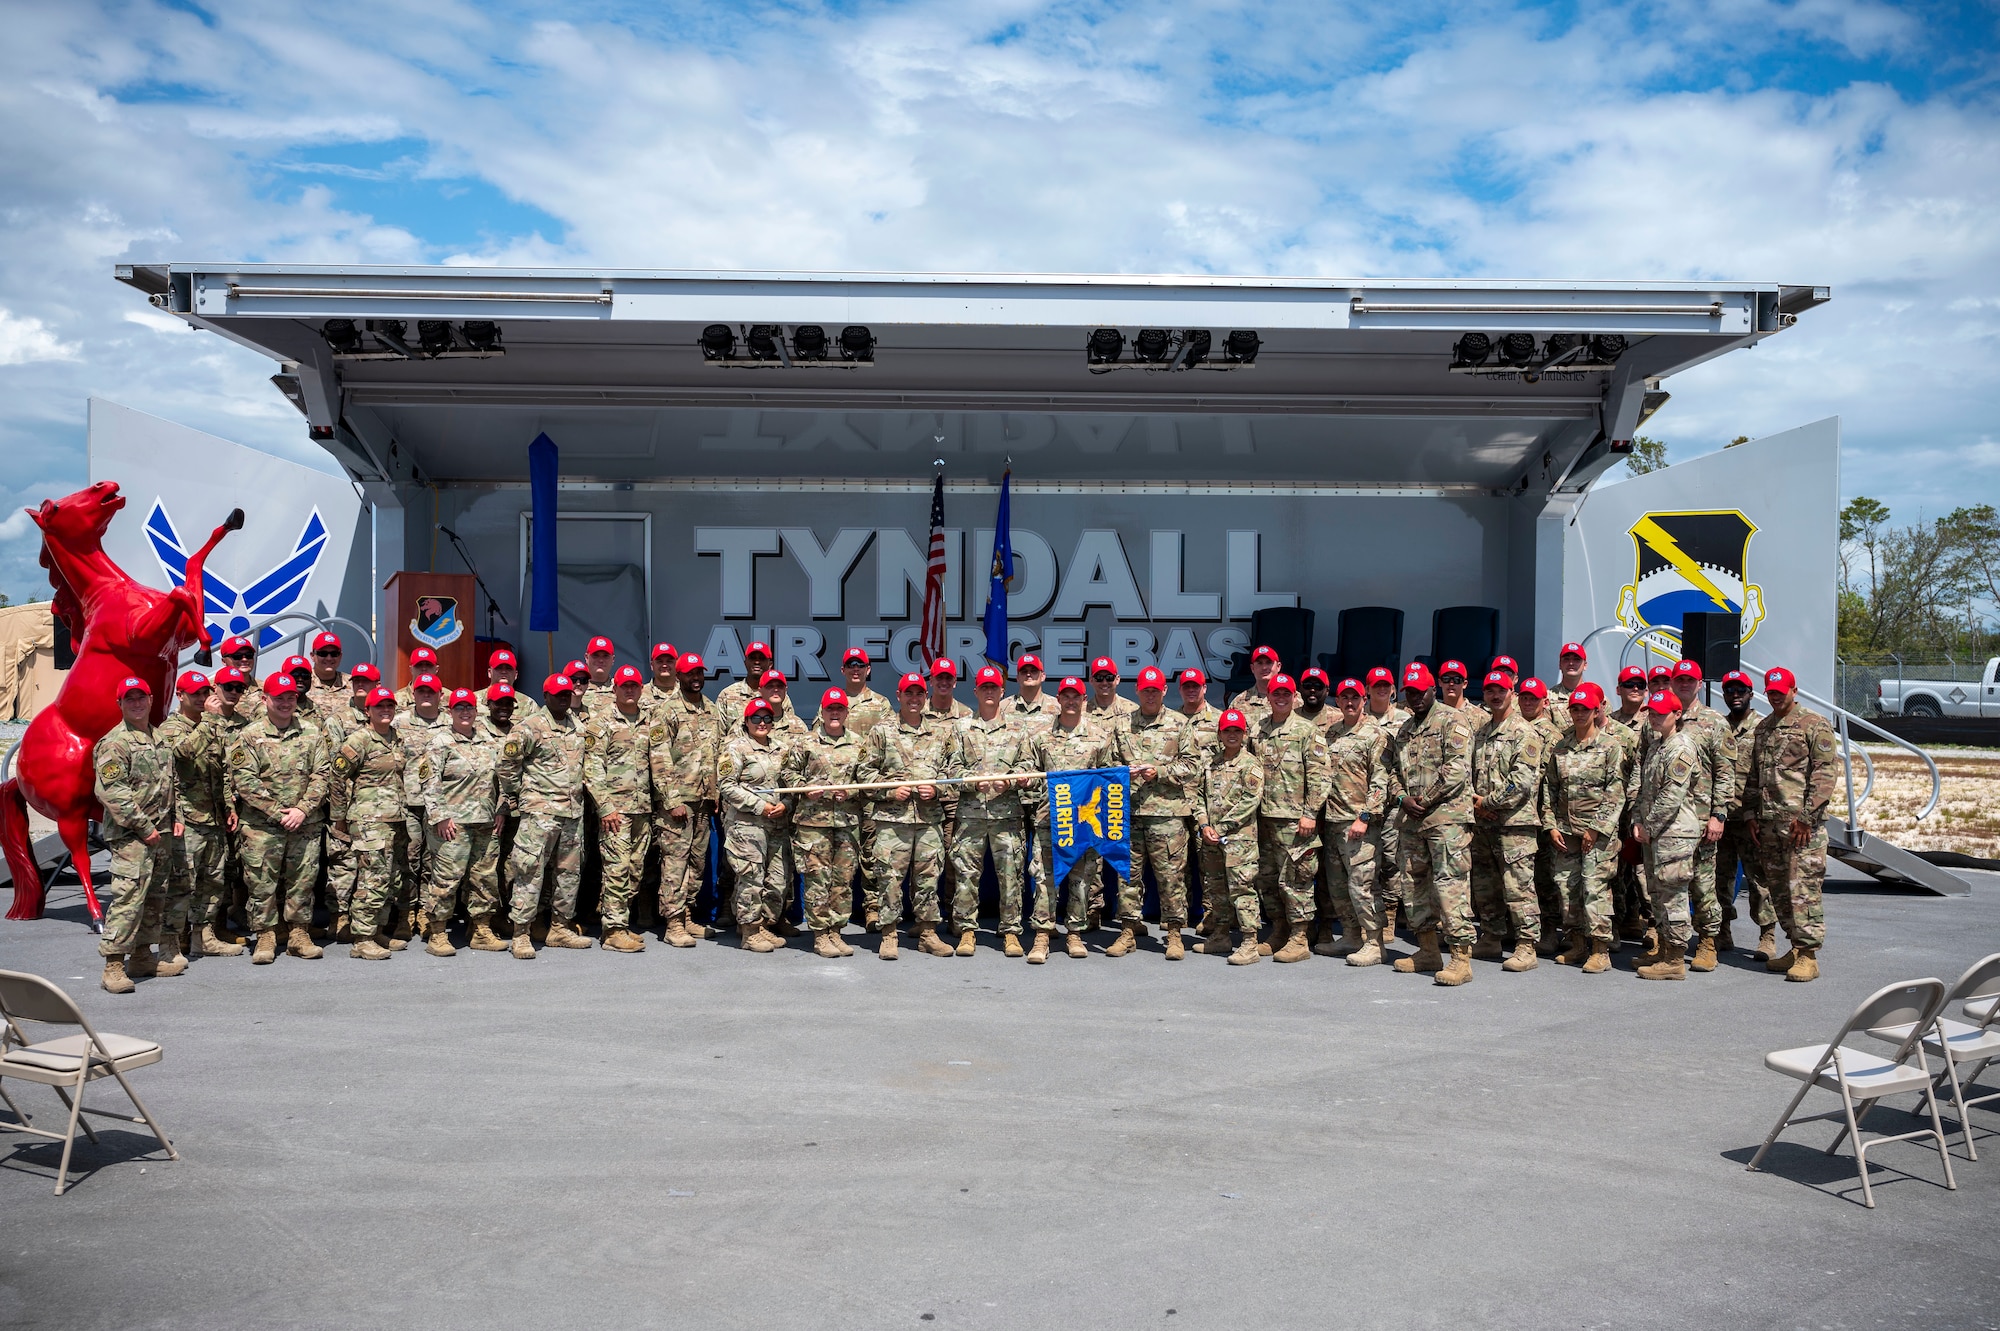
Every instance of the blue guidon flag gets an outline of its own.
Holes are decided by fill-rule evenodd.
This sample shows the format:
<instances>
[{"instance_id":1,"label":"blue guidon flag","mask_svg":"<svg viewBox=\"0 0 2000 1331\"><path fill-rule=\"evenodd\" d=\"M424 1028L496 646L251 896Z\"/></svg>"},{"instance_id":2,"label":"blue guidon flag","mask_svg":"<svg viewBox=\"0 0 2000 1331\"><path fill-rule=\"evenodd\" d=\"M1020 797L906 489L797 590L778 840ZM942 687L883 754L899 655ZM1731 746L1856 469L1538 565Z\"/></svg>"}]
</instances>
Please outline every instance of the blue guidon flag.
<instances>
[{"instance_id":1,"label":"blue guidon flag","mask_svg":"<svg viewBox=\"0 0 2000 1331\"><path fill-rule=\"evenodd\" d=\"M1060 884L1081 857L1094 850L1123 877L1130 874L1129 811L1129 769L1125 767L1053 772L1046 777L1054 883Z\"/></svg>"}]
</instances>

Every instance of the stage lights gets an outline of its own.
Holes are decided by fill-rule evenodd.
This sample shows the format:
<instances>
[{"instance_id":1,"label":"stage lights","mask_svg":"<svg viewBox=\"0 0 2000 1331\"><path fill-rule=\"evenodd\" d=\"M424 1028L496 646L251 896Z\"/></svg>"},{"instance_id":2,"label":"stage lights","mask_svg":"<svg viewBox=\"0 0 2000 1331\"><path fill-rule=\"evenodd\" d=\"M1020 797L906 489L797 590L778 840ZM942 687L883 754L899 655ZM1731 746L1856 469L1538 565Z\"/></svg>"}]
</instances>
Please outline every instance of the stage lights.
<instances>
[{"instance_id":1,"label":"stage lights","mask_svg":"<svg viewBox=\"0 0 2000 1331\"><path fill-rule=\"evenodd\" d=\"M749 355L756 360L767 361L780 359L777 340L783 336L782 329L771 325L752 325L748 330L745 341Z\"/></svg>"},{"instance_id":2,"label":"stage lights","mask_svg":"<svg viewBox=\"0 0 2000 1331\"><path fill-rule=\"evenodd\" d=\"M876 340L869 328L857 325L843 327L839 340L840 358L848 362L873 362Z\"/></svg>"},{"instance_id":3,"label":"stage lights","mask_svg":"<svg viewBox=\"0 0 2000 1331\"><path fill-rule=\"evenodd\" d=\"M1254 362L1261 346L1261 339L1254 330L1232 330L1224 341L1223 351L1225 360L1233 364L1250 364Z\"/></svg>"},{"instance_id":4,"label":"stage lights","mask_svg":"<svg viewBox=\"0 0 2000 1331\"><path fill-rule=\"evenodd\" d=\"M788 335L784 324L732 325L717 323L705 326L696 342L705 362L732 369L855 369L873 364L876 338L868 326L852 325L842 328L837 339L830 339L826 327L816 324L796 325ZM837 348L838 359L831 358Z\"/></svg>"},{"instance_id":5,"label":"stage lights","mask_svg":"<svg viewBox=\"0 0 2000 1331\"><path fill-rule=\"evenodd\" d=\"M818 325L801 325L795 329L792 341L792 353L797 360L825 361L828 348L828 341L824 328Z\"/></svg>"},{"instance_id":6,"label":"stage lights","mask_svg":"<svg viewBox=\"0 0 2000 1331\"><path fill-rule=\"evenodd\" d=\"M704 359L710 361L725 361L733 354L736 338L727 324L709 324L703 331L699 340Z\"/></svg>"},{"instance_id":7,"label":"stage lights","mask_svg":"<svg viewBox=\"0 0 2000 1331\"><path fill-rule=\"evenodd\" d=\"M1463 335L1453 346L1453 367L1475 366L1485 361L1492 351L1492 339L1483 333L1474 332Z\"/></svg>"},{"instance_id":8,"label":"stage lights","mask_svg":"<svg viewBox=\"0 0 2000 1331\"><path fill-rule=\"evenodd\" d=\"M1135 360L1147 363L1161 363L1168 359L1172 344L1170 335L1165 329L1142 329L1132 341Z\"/></svg>"},{"instance_id":9,"label":"stage lights","mask_svg":"<svg viewBox=\"0 0 2000 1331\"><path fill-rule=\"evenodd\" d=\"M490 353L498 346L500 334L497 324L488 320L465 321L461 326L461 334L467 346L475 351Z\"/></svg>"},{"instance_id":10,"label":"stage lights","mask_svg":"<svg viewBox=\"0 0 2000 1331\"><path fill-rule=\"evenodd\" d=\"M1616 334L1553 333L1538 345L1536 335L1523 331L1494 334L1466 331L1452 345L1450 371L1490 375L1519 373L1525 382L1538 383L1544 373L1606 370L1630 347L1627 337Z\"/></svg>"},{"instance_id":11,"label":"stage lights","mask_svg":"<svg viewBox=\"0 0 2000 1331\"><path fill-rule=\"evenodd\" d=\"M1573 358L1584 347L1586 339L1581 334L1556 334L1550 336L1544 344L1543 359L1545 366L1566 358Z\"/></svg>"},{"instance_id":12,"label":"stage lights","mask_svg":"<svg viewBox=\"0 0 2000 1331\"><path fill-rule=\"evenodd\" d=\"M1525 332L1505 333L1499 340L1499 353L1502 363L1515 367L1524 367L1533 363L1536 353L1536 341L1533 335Z\"/></svg>"},{"instance_id":13,"label":"stage lights","mask_svg":"<svg viewBox=\"0 0 2000 1331\"><path fill-rule=\"evenodd\" d=\"M1125 342L1122 332L1114 328L1098 328L1089 335L1086 345L1086 358L1089 365L1108 365L1117 362L1121 357Z\"/></svg>"},{"instance_id":14,"label":"stage lights","mask_svg":"<svg viewBox=\"0 0 2000 1331\"><path fill-rule=\"evenodd\" d=\"M357 353L362 349L361 337L353 319L327 319L322 326L322 334L335 354L348 355Z\"/></svg>"},{"instance_id":15,"label":"stage lights","mask_svg":"<svg viewBox=\"0 0 2000 1331\"><path fill-rule=\"evenodd\" d=\"M414 344L407 340L408 321L400 319L372 319L361 321L342 318L325 320L320 331L335 355L343 359L397 361L424 357L483 358L505 354L499 325L491 320L470 320L457 327L445 320L420 320L418 341Z\"/></svg>"},{"instance_id":16,"label":"stage lights","mask_svg":"<svg viewBox=\"0 0 2000 1331\"><path fill-rule=\"evenodd\" d=\"M453 339L451 324L443 320L421 320L418 324L419 342L425 354L435 357L451 349Z\"/></svg>"},{"instance_id":17,"label":"stage lights","mask_svg":"<svg viewBox=\"0 0 2000 1331\"><path fill-rule=\"evenodd\" d=\"M1085 338L1085 364L1093 374L1127 371L1174 373L1196 369L1222 372L1252 366L1262 345L1259 334L1251 330L1233 330L1223 340L1221 357L1210 359L1215 335L1208 329L1173 330L1156 328L1140 328L1130 337L1131 357L1125 358L1127 339L1123 329L1102 327L1089 331Z\"/></svg>"},{"instance_id":18,"label":"stage lights","mask_svg":"<svg viewBox=\"0 0 2000 1331\"><path fill-rule=\"evenodd\" d=\"M1625 336L1617 334L1599 334L1591 337L1589 341L1591 358L1599 363L1608 364L1615 362L1628 348L1628 340Z\"/></svg>"},{"instance_id":19,"label":"stage lights","mask_svg":"<svg viewBox=\"0 0 2000 1331\"><path fill-rule=\"evenodd\" d=\"M1182 351L1178 361L1179 368L1184 369L1192 368L1206 361L1211 350L1211 333L1205 329L1189 329L1182 336Z\"/></svg>"}]
</instances>

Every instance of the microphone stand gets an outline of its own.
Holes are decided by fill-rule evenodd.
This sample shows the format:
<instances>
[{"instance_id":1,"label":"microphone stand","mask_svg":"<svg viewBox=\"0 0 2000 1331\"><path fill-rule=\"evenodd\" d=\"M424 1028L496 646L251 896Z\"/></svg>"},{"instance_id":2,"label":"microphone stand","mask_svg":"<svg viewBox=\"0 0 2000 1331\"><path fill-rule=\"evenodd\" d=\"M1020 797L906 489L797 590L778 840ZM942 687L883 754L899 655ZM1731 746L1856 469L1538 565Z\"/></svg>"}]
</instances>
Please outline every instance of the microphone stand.
<instances>
[{"instance_id":1,"label":"microphone stand","mask_svg":"<svg viewBox=\"0 0 2000 1331\"><path fill-rule=\"evenodd\" d=\"M485 597L488 617L489 638L496 637L494 620L512 625L498 609L497 601L481 577L465 544L453 530L440 524L438 530L449 539L464 564L475 579L476 586Z\"/></svg>"}]
</instances>

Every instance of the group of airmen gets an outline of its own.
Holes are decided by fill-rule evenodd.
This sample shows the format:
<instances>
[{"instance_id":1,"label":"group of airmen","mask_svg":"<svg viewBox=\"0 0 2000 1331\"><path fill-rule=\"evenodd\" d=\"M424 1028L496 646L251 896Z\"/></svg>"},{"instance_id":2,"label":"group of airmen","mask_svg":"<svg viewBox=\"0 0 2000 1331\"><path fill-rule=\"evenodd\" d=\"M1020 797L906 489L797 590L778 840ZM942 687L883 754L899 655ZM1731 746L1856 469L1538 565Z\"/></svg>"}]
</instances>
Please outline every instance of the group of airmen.
<instances>
[{"instance_id":1,"label":"group of airmen","mask_svg":"<svg viewBox=\"0 0 2000 1331\"><path fill-rule=\"evenodd\" d=\"M324 632L259 684L252 642L229 638L214 678L192 669L178 677L175 708L156 728L145 681L120 684L121 723L96 746L97 792L113 882L100 945L107 991L132 992L134 979L182 974L190 955L317 958L330 937L359 959L386 960L413 940L446 957L461 911L469 947L532 959L540 947L591 947L578 902L587 847L601 864L596 942L611 952L643 951L633 912L644 884L656 882L660 939L691 948L714 933L693 918L716 819L728 872L715 915L753 953L786 948L796 883L817 955L847 957L851 922L878 936L877 955L896 959L907 885L912 945L939 958L975 953L982 874L989 861L998 887L998 942L1008 957L1089 956L1088 933L1114 922L1113 958L1142 948L1146 874L1156 886L1164 958L1203 952L1239 965L1330 956L1464 985L1481 958L1524 973L1546 956L1602 974L1622 938L1645 942L1637 975L1667 980L1714 968L1730 938L1740 866L1766 967L1797 982L1817 978L1827 818L1839 753L1831 730L1780 668L1762 678L1769 715L1753 711L1754 681L1735 671L1721 681L1726 714L1704 705L1696 661L1621 671L1615 704L1583 676L1584 647L1565 643L1555 690L1497 656L1473 699L1460 661L1332 681L1317 667L1290 678L1272 647L1252 652L1253 685L1216 709L1202 670L1181 671L1171 707L1166 673L1147 667L1128 699L1108 657L1049 692L1038 657L977 670L968 706L949 658L879 694L866 650L850 648L811 725L798 716L766 644L746 647L744 677L711 697L701 656L656 646L648 678L602 637L528 698L511 651L493 651L484 690L446 689L427 647L411 652L412 683L392 691L367 663L343 673L340 639ZM1128 768L1130 872L1118 876L1088 851L1054 881L1045 775L1096 768ZM1416 950L1395 957L1399 910ZM332 924L314 925L322 883Z\"/></svg>"}]
</instances>

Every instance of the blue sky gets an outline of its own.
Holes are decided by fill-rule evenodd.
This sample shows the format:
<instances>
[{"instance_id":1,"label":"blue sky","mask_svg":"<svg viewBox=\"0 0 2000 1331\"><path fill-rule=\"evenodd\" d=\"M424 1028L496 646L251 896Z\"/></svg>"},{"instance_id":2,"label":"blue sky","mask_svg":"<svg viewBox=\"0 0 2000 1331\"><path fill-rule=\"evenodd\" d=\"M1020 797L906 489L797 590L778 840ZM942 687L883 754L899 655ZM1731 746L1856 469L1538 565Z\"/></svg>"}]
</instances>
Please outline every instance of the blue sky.
<instances>
[{"instance_id":1,"label":"blue sky","mask_svg":"<svg viewBox=\"0 0 2000 1331\"><path fill-rule=\"evenodd\" d=\"M677 3L552 5L0 2L0 402L5 512L82 483L85 400L94 393L287 456L319 459L259 358L162 317L109 277L114 263L142 259L1270 273L1331 275L1774 280L1831 284L1836 300L1763 348L1680 375L1653 429L1678 458L1836 413L1844 419L1843 489L1882 497L1901 519L2000 498L2000 226L2000 76L1992 4L1885 4L1824 0L1659 0L1655 3L1044 3ZM31 524L0 518L0 592L42 592Z\"/></svg>"}]
</instances>

